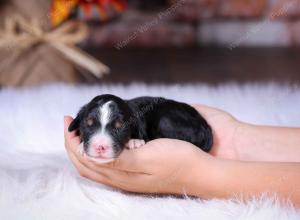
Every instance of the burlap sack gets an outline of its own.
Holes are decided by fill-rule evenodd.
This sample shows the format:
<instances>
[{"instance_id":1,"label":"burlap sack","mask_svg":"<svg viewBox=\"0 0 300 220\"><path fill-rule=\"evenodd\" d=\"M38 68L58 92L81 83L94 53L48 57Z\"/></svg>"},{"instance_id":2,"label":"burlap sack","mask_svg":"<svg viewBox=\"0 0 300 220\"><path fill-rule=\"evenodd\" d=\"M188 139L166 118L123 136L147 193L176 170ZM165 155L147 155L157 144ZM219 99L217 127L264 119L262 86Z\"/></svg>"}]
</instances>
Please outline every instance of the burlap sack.
<instances>
[{"instance_id":1,"label":"burlap sack","mask_svg":"<svg viewBox=\"0 0 300 220\"><path fill-rule=\"evenodd\" d=\"M4 61L6 64L6 68L0 71L0 85L5 86L13 86L24 87L53 82L64 82L73 84L86 81L83 75L79 74L74 65L63 57L59 52L52 48L46 45L40 45L36 47L24 52L20 57L15 57L11 55L6 58L7 54L0 54L0 59L6 57Z\"/></svg>"},{"instance_id":2,"label":"burlap sack","mask_svg":"<svg viewBox=\"0 0 300 220\"><path fill-rule=\"evenodd\" d=\"M33 45L19 53L13 42L7 43L7 45L0 47L0 85L5 86L16 86L21 87L47 83L49 82L60 81L69 83L88 82L95 81L98 79L92 76L69 60L59 51L45 43L40 43ZM9 17L15 14L21 15L25 19L36 19L45 30L50 30L49 13L50 1L44 0L11 0L4 3L3 2L0 11L0 24L3 28L5 17ZM71 54L71 57L75 57L75 61L82 59L82 57L79 53L79 58ZM95 67L100 66L95 59L96 63ZM92 66L90 62L84 66ZM105 65L104 67L104 72L107 71ZM74 47L74 52L78 52ZM84 55L83 60L86 60Z\"/></svg>"},{"instance_id":3,"label":"burlap sack","mask_svg":"<svg viewBox=\"0 0 300 220\"><path fill-rule=\"evenodd\" d=\"M4 18L10 16L14 14L18 14L25 18L29 19L33 19L33 18L37 19L42 23L44 28L50 28L49 15L49 10L51 2L50 0L0 0L1 1L0 6L0 21L3 25Z\"/></svg>"}]
</instances>

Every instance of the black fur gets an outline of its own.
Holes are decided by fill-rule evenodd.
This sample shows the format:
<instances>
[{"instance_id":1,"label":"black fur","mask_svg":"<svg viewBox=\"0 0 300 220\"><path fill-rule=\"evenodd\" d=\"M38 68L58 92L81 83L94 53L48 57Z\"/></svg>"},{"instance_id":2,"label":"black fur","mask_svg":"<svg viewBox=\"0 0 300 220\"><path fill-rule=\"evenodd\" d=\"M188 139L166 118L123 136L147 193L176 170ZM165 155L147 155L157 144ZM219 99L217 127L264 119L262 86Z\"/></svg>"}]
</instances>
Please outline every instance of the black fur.
<instances>
[{"instance_id":1,"label":"black fur","mask_svg":"<svg viewBox=\"0 0 300 220\"><path fill-rule=\"evenodd\" d=\"M110 107L113 114L111 120L111 124L107 125L106 130L111 136L114 142L113 146L117 156L120 153L126 143L131 139L142 139L148 141L159 138L169 138L183 140L191 143L197 146L203 150L209 152L213 143L212 130L206 121L194 108L189 105L171 100L157 97L141 97L129 100L122 100L121 98L111 95L102 95L96 97L86 105L82 107L78 114L69 127L69 131L78 130L79 133L84 143L87 143L91 134L101 127L100 122L96 123L91 127L87 128L85 120L89 117L96 117L92 115L97 113L95 110L108 101L113 101L113 103ZM119 128L114 128L112 125L115 120L118 120L122 122L122 126Z\"/></svg>"},{"instance_id":2,"label":"black fur","mask_svg":"<svg viewBox=\"0 0 300 220\"><path fill-rule=\"evenodd\" d=\"M183 140L191 143L197 146L207 152L211 149L213 141L212 132L210 127L203 117L192 107L186 104L162 98L150 97L142 97L129 100L127 102L134 112L140 112L141 114L136 115L135 118L139 118L137 125L138 132L133 134L133 138L142 139L146 141L161 138L167 138Z\"/></svg>"}]
</instances>

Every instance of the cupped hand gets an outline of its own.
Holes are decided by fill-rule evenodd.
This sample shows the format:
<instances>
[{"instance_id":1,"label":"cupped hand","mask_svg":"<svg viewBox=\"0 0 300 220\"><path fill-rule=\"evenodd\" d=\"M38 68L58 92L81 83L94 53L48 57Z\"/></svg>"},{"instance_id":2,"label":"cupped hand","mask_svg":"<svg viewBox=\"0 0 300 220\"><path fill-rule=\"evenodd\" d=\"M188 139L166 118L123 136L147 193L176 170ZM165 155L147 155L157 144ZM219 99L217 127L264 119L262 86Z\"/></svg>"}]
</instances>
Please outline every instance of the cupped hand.
<instances>
[{"instance_id":1,"label":"cupped hand","mask_svg":"<svg viewBox=\"0 0 300 220\"><path fill-rule=\"evenodd\" d=\"M213 131L213 146L210 152L211 155L221 158L228 159L239 159L238 150L239 145L236 144L239 137L238 133L240 129L244 126L244 123L237 120L229 113L219 109L203 105L193 105L194 108L206 119L208 123L211 127Z\"/></svg>"},{"instance_id":2,"label":"cupped hand","mask_svg":"<svg viewBox=\"0 0 300 220\"><path fill-rule=\"evenodd\" d=\"M199 187L204 191L211 182L209 179L207 169L213 161L213 157L191 144L180 140L164 139L159 139L149 142L141 148L131 150L125 149L117 159L112 162L105 164L99 163L78 151L78 145L81 143L79 137L73 132L68 132L67 128L73 119L70 117L65 117L65 146L69 156L75 166L81 175L91 180L130 192L149 193L180 194L199 195Z\"/></svg>"}]
</instances>

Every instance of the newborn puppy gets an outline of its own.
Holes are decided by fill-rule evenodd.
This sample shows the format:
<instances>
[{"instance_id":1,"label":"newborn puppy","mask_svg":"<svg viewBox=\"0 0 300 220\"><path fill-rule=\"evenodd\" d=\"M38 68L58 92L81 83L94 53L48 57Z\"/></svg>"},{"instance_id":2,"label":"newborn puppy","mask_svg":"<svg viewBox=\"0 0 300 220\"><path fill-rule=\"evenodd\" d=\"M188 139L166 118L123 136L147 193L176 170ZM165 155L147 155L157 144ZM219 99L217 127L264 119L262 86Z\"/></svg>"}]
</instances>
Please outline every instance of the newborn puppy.
<instances>
[{"instance_id":1,"label":"newborn puppy","mask_svg":"<svg viewBox=\"0 0 300 220\"><path fill-rule=\"evenodd\" d=\"M192 143L207 152L211 149L213 140L211 128L202 116L192 107L186 104L162 98L154 97L141 97L129 100L125 100L113 95L106 94L98 96L81 108L75 119L74 119L67 130L72 131L77 130L82 140L81 148L88 156L104 162L108 162L114 160L122 151L126 147L131 149L140 147L148 141L159 138L167 138L183 140Z\"/></svg>"}]
</instances>

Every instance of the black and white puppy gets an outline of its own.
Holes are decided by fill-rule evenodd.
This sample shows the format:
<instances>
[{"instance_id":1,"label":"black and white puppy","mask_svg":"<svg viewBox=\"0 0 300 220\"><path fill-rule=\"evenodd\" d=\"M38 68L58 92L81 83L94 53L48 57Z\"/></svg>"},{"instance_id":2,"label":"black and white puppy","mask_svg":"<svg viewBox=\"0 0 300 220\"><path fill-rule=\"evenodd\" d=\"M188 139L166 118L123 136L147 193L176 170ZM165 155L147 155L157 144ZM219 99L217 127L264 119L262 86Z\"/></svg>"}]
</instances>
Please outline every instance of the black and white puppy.
<instances>
[{"instance_id":1,"label":"black and white puppy","mask_svg":"<svg viewBox=\"0 0 300 220\"><path fill-rule=\"evenodd\" d=\"M143 145L148 141L159 138L169 138L183 140L192 143L207 152L211 149L213 140L211 128L202 116L192 107L186 104L158 97L141 97L129 100L125 100L113 95L106 94L98 96L81 108L79 112L68 128L71 131L77 130L81 138L82 142L81 146L84 153L91 157L104 162L108 162L114 160L122 151L125 147L132 148L136 148Z\"/></svg>"}]
</instances>

